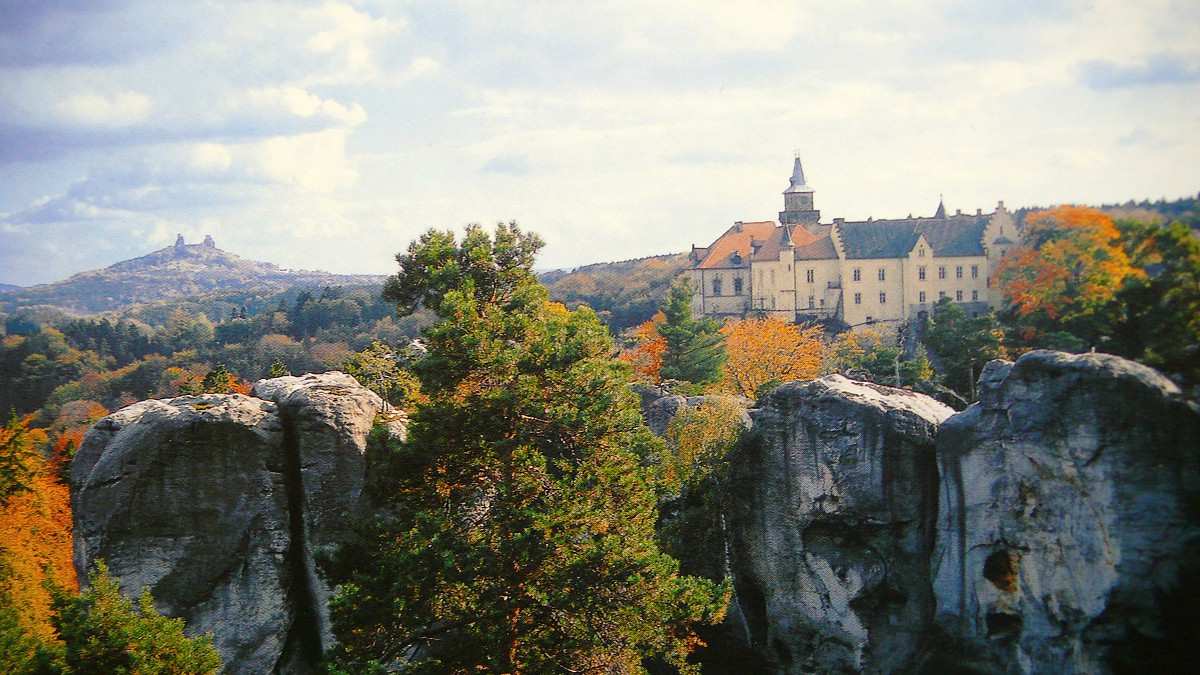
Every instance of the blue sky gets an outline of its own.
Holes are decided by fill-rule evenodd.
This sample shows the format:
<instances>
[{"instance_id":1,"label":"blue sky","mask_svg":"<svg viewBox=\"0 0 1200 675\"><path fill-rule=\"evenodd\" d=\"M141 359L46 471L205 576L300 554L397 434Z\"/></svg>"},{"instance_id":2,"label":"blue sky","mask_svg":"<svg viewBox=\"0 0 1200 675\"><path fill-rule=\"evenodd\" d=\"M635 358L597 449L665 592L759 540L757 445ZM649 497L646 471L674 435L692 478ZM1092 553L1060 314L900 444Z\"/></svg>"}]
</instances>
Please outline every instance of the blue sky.
<instances>
[{"instance_id":1,"label":"blue sky","mask_svg":"<svg viewBox=\"0 0 1200 675\"><path fill-rule=\"evenodd\" d=\"M844 2L459 2L164 2L0 0L0 283L48 282L170 244L178 232L194 242L210 232L223 249L286 266L369 273L392 272L392 255L424 229L514 219L548 241L539 267L557 267L681 250L706 243L733 221L774 218L797 148L825 219L930 213L943 192L949 209L1096 201L1188 196L1200 191L1200 3L1186 1Z\"/></svg>"}]
</instances>

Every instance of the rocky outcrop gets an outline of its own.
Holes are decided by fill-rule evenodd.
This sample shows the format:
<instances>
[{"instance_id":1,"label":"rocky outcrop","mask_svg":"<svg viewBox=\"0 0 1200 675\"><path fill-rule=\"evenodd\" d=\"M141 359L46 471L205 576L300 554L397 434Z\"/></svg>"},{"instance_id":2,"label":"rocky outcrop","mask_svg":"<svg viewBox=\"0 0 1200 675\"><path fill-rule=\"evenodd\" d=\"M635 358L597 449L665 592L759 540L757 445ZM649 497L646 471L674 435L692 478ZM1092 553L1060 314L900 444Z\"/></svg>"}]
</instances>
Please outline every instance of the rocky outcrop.
<instances>
[{"instance_id":1,"label":"rocky outcrop","mask_svg":"<svg viewBox=\"0 0 1200 675\"><path fill-rule=\"evenodd\" d=\"M88 433L71 466L75 536L75 565L81 576L98 559L104 559L129 593L148 586L162 612L186 619L189 633L211 632L230 673L306 672L331 641L326 603L328 590L316 572L314 557L337 544L358 507L364 477L366 436L382 402L348 375L329 373L262 381L255 385L254 395L201 395L137 403L101 420Z\"/></svg>"},{"instance_id":2,"label":"rocky outcrop","mask_svg":"<svg viewBox=\"0 0 1200 675\"><path fill-rule=\"evenodd\" d=\"M932 618L934 605L928 573L936 512L937 475L934 442L938 425L954 411L924 395L831 375L816 381L784 384L766 397L754 420L754 432L734 466L734 504L730 518L736 594L751 631L751 639L777 673L891 672L910 662L918 650L923 630Z\"/></svg>"},{"instance_id":3,"label":"rocky outcrop","mask_svg":"<svg viewBox=\"0 0 1200 675\"><path fill-rule=\"evenodd\" d=\"M930 661L929 672L968 666L984 671L1033 673L1181 672L1194 648L1200 548L1200 413L1180 397L1177 387L1154 370L1114 356L1099 354L1070 355L1045 351L1026 354L1015 363L991 362L980 375L980 403L946 421L938 441L941 481L936 549L933 565L937 625L948 638L946 649Z\"/></svg>"}]
</instances>

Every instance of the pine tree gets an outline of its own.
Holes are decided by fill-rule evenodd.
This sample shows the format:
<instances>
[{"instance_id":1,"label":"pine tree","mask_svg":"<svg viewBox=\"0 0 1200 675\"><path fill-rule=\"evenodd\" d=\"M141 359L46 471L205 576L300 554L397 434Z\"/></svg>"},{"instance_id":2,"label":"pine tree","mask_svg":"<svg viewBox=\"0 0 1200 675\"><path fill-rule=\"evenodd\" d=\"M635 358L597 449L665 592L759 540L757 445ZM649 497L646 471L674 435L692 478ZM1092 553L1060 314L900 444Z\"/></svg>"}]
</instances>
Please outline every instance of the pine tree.
<instances>
[{"instance_id":1,"label":"pine tree","mask_svg":"<svg viewBox=\"0 0 1200 675\"><path fill-rule=\"evenodd\" d=\"M643 658L659 656L686 670L695 624L720 620L726 596L716 584L678 574L678 564L655 544L656 498L652 475L643 463L662 446L642 423L636 398L628 388L629 368L611 358L613 347L607 331L590 309L571 311L549 301L530 268L541 241L510 224L497 226L494 239L473 225L459 244L451 233L429 232L397 258L402 270L388 281L386 294L406 312L421 306L435 309L441 321L424 332L429 354L414 366L428 400L413 413L408 440L373 450L382 478L373 491L391 516L366 531L361 544L347 548L329 572L342 589L332 606L342 665L355 672L416 655L407 672L640 672Z\"/></svg>"},{"instance_id":2,"label":"pine tree","mask_svg":"<svg viewBox=\"0 0 1200 675\"><path fill-rule=\"evenodd\" d=\"M666 349L662 359L661 375L666 379L675 379L698 384L713 383L720 379L726 358L724 339L718 323L710 318L695 319L691 309L693 290L689 281L682 277L672 285L663 309L665 320L657 329L666 340Z\"/></svg>"}]
</instances>

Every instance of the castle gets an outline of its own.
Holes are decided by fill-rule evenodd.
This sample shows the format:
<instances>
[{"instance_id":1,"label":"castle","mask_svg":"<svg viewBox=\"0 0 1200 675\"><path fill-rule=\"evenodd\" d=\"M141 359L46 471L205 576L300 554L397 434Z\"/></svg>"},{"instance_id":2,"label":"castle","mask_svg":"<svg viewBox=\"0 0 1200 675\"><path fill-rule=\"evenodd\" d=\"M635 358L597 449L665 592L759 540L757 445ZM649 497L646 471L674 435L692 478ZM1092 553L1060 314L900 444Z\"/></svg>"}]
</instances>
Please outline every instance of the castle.
<instances>
[{"instance_id":1,"label":"castle","mask_svg":"<svg viewBox=\"0 0 1200 675\"><path fill-rule=\"evenodd\" d=\"M814 208L813 189L807 184L800 159L797 155L778 221L737 222L707 247L692 247L689 275L695 292L692 308L696 314L718 317L743 317L754 313L792 322L821 321L844 327L909 320L928 312L943 296L963 305L970 315L998 307L1002 297L990 277L1001 259L1020 237L1011 214L1000 201L993 213L947 214L942 201L933 216L851 222L837 217L829 224L820 223L820 211Z\"/></svg>"}]
</instances>

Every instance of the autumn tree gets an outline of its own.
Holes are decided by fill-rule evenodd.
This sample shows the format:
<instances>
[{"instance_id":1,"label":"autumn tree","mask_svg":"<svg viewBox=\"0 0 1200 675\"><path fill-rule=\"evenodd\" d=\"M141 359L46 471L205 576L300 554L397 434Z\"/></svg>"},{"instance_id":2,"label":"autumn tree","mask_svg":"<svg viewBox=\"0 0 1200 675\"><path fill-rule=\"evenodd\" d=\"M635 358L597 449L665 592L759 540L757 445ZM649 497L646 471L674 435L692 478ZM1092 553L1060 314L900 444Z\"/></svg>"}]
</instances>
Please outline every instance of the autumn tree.
<instances>
[{"instance_id":1,"label":"autumn tree","mask_svg":"<svg viewBox=\"0 0 1200 675\"><path fill-rule=\"evenodd\" d=\"M1065 333L1079 341L1078 346L1095 343L1106 331L1103 312L1130 276L1142 274L1131 263L1120 243L1120 232L1111 218L1096 209L1074 206L1065 206L1029 214L1026 218L1022 245L1012 250L999 264L995 277L1003 292L1016 339L1030 346L1044 346L1046 336L1056 333Z\"/></svg>"},{"instance_id":2,"label":"autumn tree","mask_svg":"<svg viewBox=\"0 0 1200 675\"><path fill-rule=\"evenodd\" d=\"M665 321L665 315L660 311L650 319L637 326L633 331L634 346L620 354L620 358L631 366L636 374L646 380L657 384L661 379L661 372L663 357L667 347L666 341L657 327Z\"/></svg>"},{"instance_id":3,"label":"autumn tree","mask_svg":"<svg viewBox=\"0 0 1200 675\"><path fill-rule=\"evenodd\" d=\"M0 496L0 600L2 605L0 623L10 624L3 629L14 643L19 642L27 646L57 639L50 622L51 598L45 582L72 589L77 585L72 561L71 516L68 488L36 448L48 440L43 430L30 428L31 417L19 418L14 416L0 431L0 464L4 483Z\"/></svg>"},{"instance_id":4,"label":"autumn tree","mask_svg":"<svg viewBox=\"0 0 1200 675\"><path fill-rule=\"evenodd\" d=\"M730 321L722 328L728 357L724 367L723 389L750 398L756 398L764 387L789 381L813 379L820 375L823 353L822 330L816 326L802 326L769 318L753 318L739 321Z\"/></svg>"},{"instance_id":5,"label":"autumn tree","mask_svg":"<svg viewBox=\"0 0 1200 675\"><path fill-rule=\"evenodd\" d=\"M701 385L714 383L720 378L726 355L723 336L718 323L710 317L694 318L692 310L693 291L690 281L681 276L672 286L663 309L664 321L656 328L666 342L662 358L661 374L663 378L674 379Z\"/></svg>"},{"instance_id":6,"label":"autumn tree","mask_svg":"<svg viewBox=\"0 0 1200 675\"><path fill-rule=\"evenodd\" d=\"M662 448L643 423L626 366L611 358L612 341L592 310L552 304L531 271L540 240L510 224L497 226L493 236L472 225L459 242L451 233L429 232L398 257L400 272L389 280L385 291L403 313L421 305L435 310L440 321L424 331L428 353L414 365L427 401L415 408L406 442L383 439L376 494L387 516L367 528L360 544L347 546L329 570L341 590L332 606L342 665L356 673L417 654L405 672L641 672L643 658L658 656L685 670L697 623L718 620L725 600L717 585L678 574L678 563L658 549L654 535L656 508L655 476L644 464Z\"/></svg>"}]
</instances>

